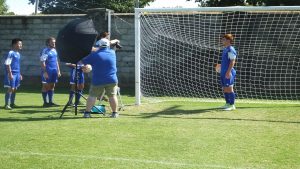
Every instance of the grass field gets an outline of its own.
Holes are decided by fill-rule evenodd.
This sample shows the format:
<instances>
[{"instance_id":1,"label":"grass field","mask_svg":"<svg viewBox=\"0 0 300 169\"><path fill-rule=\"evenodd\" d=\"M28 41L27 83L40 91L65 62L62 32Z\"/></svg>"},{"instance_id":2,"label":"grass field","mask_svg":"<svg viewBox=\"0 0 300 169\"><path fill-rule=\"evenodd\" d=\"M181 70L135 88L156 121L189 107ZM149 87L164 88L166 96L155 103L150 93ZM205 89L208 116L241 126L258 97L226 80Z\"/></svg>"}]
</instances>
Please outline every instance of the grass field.
<instances>
[{"instance_id":1,"label":"grass field","mask_svg":"<svg viewBox=\"0 0 300 169\"><path fill-rule=\"evenodd\" d=\"M134 101L132 93L124 91L122 98L125 105L125 111L120 111L120 118L112 119L107 116L95 115L90 119L83 119L81 113L74 115L74 109L69 108L62 119L58 118L68 96L66 93L58 91L55 96L55 102L63 106L48 108L42 108L40 89L25 90L21 88L16 98L16 104L21 107L10 111L0 108L0 169L25 169L29 168L56 169L134 169L191 169L195 168L220 169L296 169L300 169L300 104L237 104L237 110L230 112L221 111L217 109L223 103L187 102L165 102L144 104L138 107L133 105ZM0 102L3 107L4 101L4 92L2 88L0 96Z\"/></svg>"}]
</instances>

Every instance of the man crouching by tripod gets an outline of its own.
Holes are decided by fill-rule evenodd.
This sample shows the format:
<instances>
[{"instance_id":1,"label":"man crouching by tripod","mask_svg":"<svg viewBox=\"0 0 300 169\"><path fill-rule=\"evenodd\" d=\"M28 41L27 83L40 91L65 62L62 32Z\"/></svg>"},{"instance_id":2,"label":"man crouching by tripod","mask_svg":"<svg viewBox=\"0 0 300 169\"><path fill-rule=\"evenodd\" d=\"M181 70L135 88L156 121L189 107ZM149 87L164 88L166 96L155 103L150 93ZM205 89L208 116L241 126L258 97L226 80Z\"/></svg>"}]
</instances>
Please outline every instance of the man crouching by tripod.
<instances>
[{"instance_id":1,"label":"man crouching by tripod","mask_svg":"<svg viewBox=\"0 0 300 169\"><path fill-rule=\"evenodd\" d=\"M104 91L109 98L109 102L112 110L111 118L117 118L119 114L117 112L118 103L117 94L118 85L116 61L116 55L114 50L110 49L110 41L104 38L100 41L98 50L85 57L82 61L85 65L89 63L92 67L92 82L90 87L89 94L86 105L86 109L83 116L85 118L91 118L91 110L95 103L97 97L101 95ZM85 66L82 67L85 69Z\"/></svg>"}]
</instances>

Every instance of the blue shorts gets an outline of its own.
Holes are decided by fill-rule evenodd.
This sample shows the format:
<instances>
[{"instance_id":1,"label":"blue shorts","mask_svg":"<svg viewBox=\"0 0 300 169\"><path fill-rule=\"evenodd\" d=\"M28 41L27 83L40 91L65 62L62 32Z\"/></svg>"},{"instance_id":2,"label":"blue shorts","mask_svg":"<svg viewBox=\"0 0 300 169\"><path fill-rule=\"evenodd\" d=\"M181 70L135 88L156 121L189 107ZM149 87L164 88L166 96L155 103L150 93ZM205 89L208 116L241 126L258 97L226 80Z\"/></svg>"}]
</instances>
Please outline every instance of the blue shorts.
<instances>
[{"instance_id":1,"label":"blue shorts","mask_svg":"<svg viewBox=\"0 0 300 169\"><path fill-rule=\"evenodd\" d=\"M77 74L78 72L78 79L77 84L84 84L84 73L82 71L78 70ZM75 69L72 69L70 73L70 84L75 84L75 77L76 77L75 73Z\"/></svg>"},{"instance_id":2,"label":"blue shorts","mask_svg":"<svg viewBox=\"0 0 300 169\"><path fill-rule=\"evenodd\" d=\"M220 77L221 85L222 87L226 87L233 86L235 82L235 78L236 74L235 73L231 73L231 75L230 79L227 79L224 74L224 76L221 75Z\"/></svg>"},{"instance_id":3,"label":"blue shorts","mask_svg":"<svg viewBox=\"0 0 300 169\"><path fill-rule=\"evenodd\" d=\"M45 77L43 75L43 70L41 73L42 83L57 83L58 81L58 73L57 69L53 69L51 70L47 70L48 78L49 79L45 79Z\"/></svg>"},{"instance_id":4,"label":"blue shorts","mask_svg":"<svg viewBox=\"0 0 300 169\"><path fill-rule=\"evenodd\" d=\"M13 72L13 79L11 80L9 79L8 74L5 74L4 77L4 87L17 89L20 85L21 77L20 73L19 73L14 74Z\"/></svg>"}]
</instances>

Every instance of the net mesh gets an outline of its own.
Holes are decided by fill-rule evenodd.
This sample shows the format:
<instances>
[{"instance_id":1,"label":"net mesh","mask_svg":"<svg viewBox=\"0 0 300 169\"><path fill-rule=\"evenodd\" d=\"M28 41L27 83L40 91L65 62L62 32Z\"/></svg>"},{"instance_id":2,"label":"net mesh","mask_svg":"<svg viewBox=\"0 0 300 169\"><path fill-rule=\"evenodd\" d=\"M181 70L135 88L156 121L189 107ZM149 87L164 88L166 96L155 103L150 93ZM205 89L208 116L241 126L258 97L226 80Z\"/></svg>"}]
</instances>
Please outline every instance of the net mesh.
<instances>
[{"instance_id":1,"label":"net mesh","mask_svg":"<svg viewBox=\"0 0 300 169\"><path fill-rule=\"evenodd\" d=\"M177 100L180 98L197 98L208 99L223 98L223 93L219 81L219 74L215 71L214 64L221 62L221 53L223 49L222 45L220 41L221 36L227 33L231 33L235 35L235 41L233 45L238 53L237 61L235 67L237 71L236 82L234 88L237 95L237 99L244 100L266 100L277 101L275 100L295 101L300 100L300 11L250 11L242 12L236 11L214 12L184 11L182 12L142 12L140 16L140 75L141 93L143 97L157 97Z\"/></svg>"}]
</instances>

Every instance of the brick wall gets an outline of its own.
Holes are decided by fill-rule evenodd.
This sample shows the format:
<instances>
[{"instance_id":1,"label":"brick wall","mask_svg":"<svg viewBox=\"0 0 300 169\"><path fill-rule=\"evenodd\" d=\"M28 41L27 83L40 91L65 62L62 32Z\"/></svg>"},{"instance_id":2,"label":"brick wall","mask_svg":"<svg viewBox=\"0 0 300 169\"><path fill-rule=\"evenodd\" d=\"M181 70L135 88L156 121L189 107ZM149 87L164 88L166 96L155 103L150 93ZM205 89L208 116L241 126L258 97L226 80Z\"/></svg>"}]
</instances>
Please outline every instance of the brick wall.
<instances>
[{"instance_id":1,"label":"brick wall","mask_svg":"<svg viewBox=\"0 0 300 169\"><path fill-rule=\"evenodd\" d=\"M1 57L9 51L11 47L11 40L17 37L23 39L23 49L21 52L22 55L21 66L22 73L24 77L23 85L28 85L40 83L40 68L39 55L40 51L45 45L45 40L50 36L56 37L60 29L64 27L68 22L76 18L91 17L94 21L98 32L107 30L107 18L102 14L103 10L97 13L95 10L88 14L70 15L51 15L29 16L0 16L0 53ZM114 14L112 18L111 38L115 38L120 39L123 47L117 54L118 78L119 76L120 86L134 87L134 14ZM69 69L62 64L61 67L63 75L59 83L61 85L68 85L69 73ZM3 76L3 64L1 64L0 76ZM3 80L0 80L0 84L3 85Z\"/></svg>"}]
</instances>

